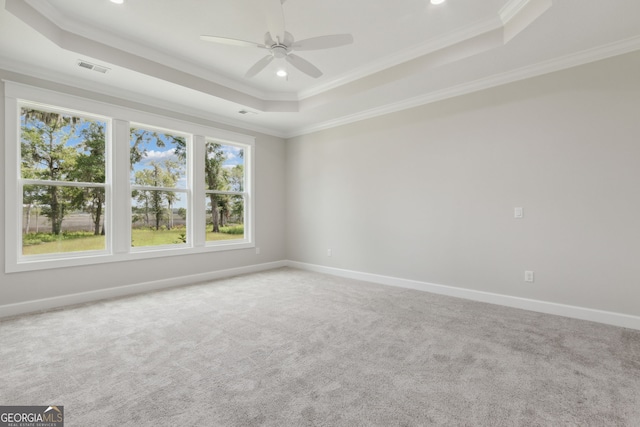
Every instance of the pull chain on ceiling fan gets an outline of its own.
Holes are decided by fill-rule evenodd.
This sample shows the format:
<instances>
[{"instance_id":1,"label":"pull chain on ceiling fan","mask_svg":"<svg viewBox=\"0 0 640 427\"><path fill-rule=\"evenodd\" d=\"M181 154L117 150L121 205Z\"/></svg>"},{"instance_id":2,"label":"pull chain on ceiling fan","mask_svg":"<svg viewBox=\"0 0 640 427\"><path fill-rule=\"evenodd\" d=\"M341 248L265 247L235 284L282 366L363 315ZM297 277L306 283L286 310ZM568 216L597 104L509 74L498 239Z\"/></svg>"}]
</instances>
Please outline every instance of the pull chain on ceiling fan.
<instances>
[{"instance_id":1,"label":"pull chain on ceiling fan","mask_svg":"<svg viewBox=\"0 0 640 427\"><path fill-rule=\"evenodd\" d=\"M268 31L265 35L263 44L238 39L208 35L200 35L201 40L222 44L244 47L253 47L268 50L269 54L258 61L246 72L245 77L250 78L256 75L264 69L276 58L283 58L290 64L302 72L314 78L319 77L324 73L308 61L291 52L296 51L304 51L325 49L343 46L353 43L353 36L349 34L338 34L321 36L295 41L294 36L285 30L284 13L282 5L285 0L261 0L267 20Z\"/></svg>"}]
</instances>

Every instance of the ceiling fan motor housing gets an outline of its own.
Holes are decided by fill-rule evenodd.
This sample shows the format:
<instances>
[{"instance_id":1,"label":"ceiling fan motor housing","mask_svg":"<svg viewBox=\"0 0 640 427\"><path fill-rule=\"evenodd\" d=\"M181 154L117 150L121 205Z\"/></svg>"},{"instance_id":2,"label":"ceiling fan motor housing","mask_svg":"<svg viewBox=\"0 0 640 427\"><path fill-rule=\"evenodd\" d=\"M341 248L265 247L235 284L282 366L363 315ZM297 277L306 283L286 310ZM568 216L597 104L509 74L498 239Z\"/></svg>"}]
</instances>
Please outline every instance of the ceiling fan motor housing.
<instances>
[{"instance_id":1,"label":"ceiling fan motor housing","mask_svg":"<svg viewBox=\"0 0 640 427\"><path fill-rule=\"evenodd\" d=\"M270 50L272 54L275 58L283 58L288 55L289 50L287 46L281 44L278 44L271 46Z\"/></svg>"}]
</instances>

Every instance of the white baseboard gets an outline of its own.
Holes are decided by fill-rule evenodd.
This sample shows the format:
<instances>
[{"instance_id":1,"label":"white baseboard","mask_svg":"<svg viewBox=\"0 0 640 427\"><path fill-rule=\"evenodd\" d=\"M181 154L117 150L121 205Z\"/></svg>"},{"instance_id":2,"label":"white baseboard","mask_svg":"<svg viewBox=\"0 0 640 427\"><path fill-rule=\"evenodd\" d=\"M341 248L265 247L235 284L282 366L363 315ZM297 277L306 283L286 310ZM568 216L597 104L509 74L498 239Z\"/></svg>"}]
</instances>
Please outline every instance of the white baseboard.
<instances>
[{"instance_id":1,"label":"white baseboard","mask_svg":"<svg viewBox=\"0 0 640 427\"><path fill-rule=\"evenodd\" d=\"M285 260L276 262L266 263L185 276L178 277L123 286L54 297L4 305L0 305L0 318L41 311L72 305L135 294L168 288L193 284L223 278L269 270L286 266Z\"/></svg>"},{"instance_id":2,"label":"white baseboard","mask_svg":"<svg viewBox=\"0 0 640 427\"><path fill-rule=\"evenodd\" d=\"M317 272L353 279L386 285L412 289L477 301L533 311L543 313L590 321L633 329L640 330L640 317L618 313L530 299L455 287L373 274L293 261L285 261L288 267Z\"/></svg>"},{"instance_id":3,"label":"white baseboard","mask_svg":"<svg viewBox=\"0 0 640 427\"><path fill-rule=\"evenodd\" d=\"M640 317L619 313L511 296L412 280L317 265L287 260L209 272L141 283L113 288L91 291L0 306L0 318L53 309L78 304L168 288L193 284L223 278L269 270L282 267L289 267L374 283L417 290L538 312L590 321L633 329L640 330Z\"/></svg>"}]
</instances>

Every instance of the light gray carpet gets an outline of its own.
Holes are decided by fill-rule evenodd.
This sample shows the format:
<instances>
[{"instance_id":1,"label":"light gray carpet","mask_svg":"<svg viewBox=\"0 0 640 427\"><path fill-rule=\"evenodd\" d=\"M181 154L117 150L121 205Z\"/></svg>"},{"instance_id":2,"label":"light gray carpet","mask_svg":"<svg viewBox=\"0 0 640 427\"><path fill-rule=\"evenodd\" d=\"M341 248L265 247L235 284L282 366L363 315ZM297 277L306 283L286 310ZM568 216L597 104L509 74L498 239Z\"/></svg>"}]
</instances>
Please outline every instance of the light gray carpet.
<instances>
[{"instance_id":1,"label":"light gray carpet","mask_svg":"<svg viewBox=\"0 0 640 427\"><path fill-rule=\"evenodd\" d=\"M66 426L356 426L640 426L640 332L597 324L289 269L268 272L0 321L0 405L65 405Z\"/></svg>"}]
</instances>

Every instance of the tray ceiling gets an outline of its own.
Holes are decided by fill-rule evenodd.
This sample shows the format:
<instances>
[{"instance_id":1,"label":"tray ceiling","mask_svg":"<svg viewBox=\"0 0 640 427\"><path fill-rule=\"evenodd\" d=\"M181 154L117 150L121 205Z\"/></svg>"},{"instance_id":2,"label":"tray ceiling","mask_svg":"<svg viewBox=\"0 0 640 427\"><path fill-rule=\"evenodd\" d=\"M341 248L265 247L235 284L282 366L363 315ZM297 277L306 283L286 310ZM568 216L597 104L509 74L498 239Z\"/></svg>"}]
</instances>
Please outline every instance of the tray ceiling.
<instances>
[{"instance_id":1,"label":"tray ceiling","mask_svg":"<svg viewBox=\"0 0 640 427\"><path fill-rule=\"evenodd\" d=\"M352 33L354 44L326 50L295 52L324 71L316 80L275 59L265 70L249 80L243 74L266 52L256 49L203 42L198 36L205 34L262 42L268 27L260 0L211 1L197 0L126 0L121 6L106 0L5 0L0 15L0 68L64 83L284 137L309 132L576 65L640 48L640 1L601 2L593 0L450 0L435 6L427 0L364 0L336 1L287 0L283 5L285 27L297 40L329 34ZM78 66L80 60L109 70L105 73ZM274 73L284 67L290 73L285 80Z\"/></svg>"}]
</instances>

